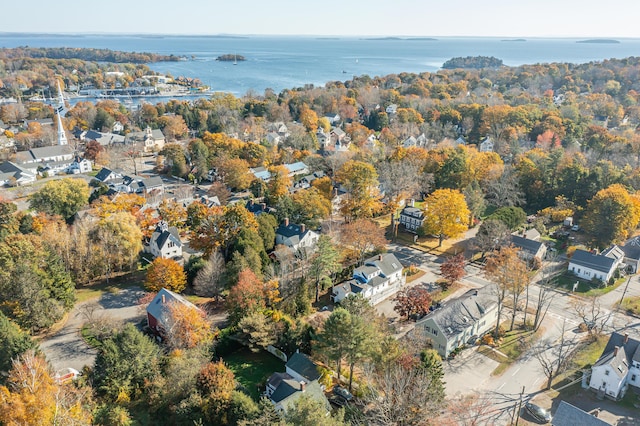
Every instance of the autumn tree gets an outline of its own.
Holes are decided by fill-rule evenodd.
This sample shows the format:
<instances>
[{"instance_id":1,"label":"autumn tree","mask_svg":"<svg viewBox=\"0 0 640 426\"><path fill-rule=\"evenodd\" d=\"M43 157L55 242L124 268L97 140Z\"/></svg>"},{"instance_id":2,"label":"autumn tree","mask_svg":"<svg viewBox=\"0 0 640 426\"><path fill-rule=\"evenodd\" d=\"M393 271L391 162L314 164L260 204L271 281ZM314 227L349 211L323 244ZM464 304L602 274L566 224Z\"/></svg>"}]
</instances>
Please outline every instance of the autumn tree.
<instances>
[{"instance_id":1,"label":"autumn tree","mask_svg":"<svg viewBox=\"0 0 640 426\"><path fill-rule=\"evenodd\" d=\"M186 274L183 268L179 263L172 259L157 257L148 268L145 281L145 289L149 291L156 292L164 288L179 293L183 291L187 283Z\"/></svg>"},{"instance_id":2,"label":"autumn tree","mask_svg":"<svg viewBox=\"0 0 640 426\"><path fill-rule=\"evenodd\" d=\"M95 162L98 157L100 153L105 151L104 147L100 143L96 141L90 141L86 143L85 148L84 158L88 159Z\"/></svg>"},{"instance_id":3,"label":"autumn tree","mask_svg":"<svg viewBox=\"0 0 640 426\"><path fill-rule=\"evenodd\" d=\"M4 240L8 235L18 232L20 224L16 213L17 211L17 205L13 202L2 200L0 198L0 241Z\"/></svg>"},{"instance_id":4,"label":"autumn tree","mask_svg":"<svg viewBox=\"0 0 640 426\"><path fill-rule=\"evenodd\" d=\"M432 302L431 296L427 289L420 287L411 287L397 293L393 300L395 301L394 309L398 314L408 319L413 316L422 317L428 313Z\"/></svg>"},{"instance_id":5,"label":"autumn tree","mask_svg":"<svg viewBox=\"0 0 640 426\"><path fill-rule=\"evenodd\" d=\"M317 131L318 125L318 117L316 113L312 110L305 104L300 112L300 121L304 126L306 128L307 132L314 133Z\"/></svg>"},{"instance_id":6,"label":"autumn tree","mask_svg":"<svg viewBox=\"0 0 640 426\"><path fill-rule=\"evenodd\" d=\"M353 220L361 218L371 218L379 208L378 175L374 167L366 162L351 160L345 163L337 172L336 177L337 181L343 185L347 192L341 208L342 212L348 220Z\"/></svg>"},{"instance_id":7,"label":"autumn tree","mask_svg":"<svg viewBox=\"0 0 640 426\"><path fill-rule=\"evenodd\" d=\"M197 375L196 387L205 399L205 412L209 421L220 424L222 415L227 409L232 397L236 384L234 373L221 361L207 363Z\"/></svg>"},{"instance_id":8,"label":"autumn tree","mask_svg":"<svg viewBox=\"0 0 640 426\"><path fill-rule=\"evenodd\" d=\"M310 188L297 191L291 197L293 204L294 213L291 218L295 223L303 223L310 227L316 227L322 220L326 219L330 216L332 208L331 201L323 196L319 189L315 187Z\"/></svg>"},{"instance_id":9,"label":"autumn tree","mask_svg":"<svg viewBox=\"0 0 640 426\"><path fill-rule=\"evenodd\" d=\"M53 424L56 412L56 386L49 366L44 358L31 351L14 360L12 369L7 379L7 386L0 386L0 423L7 426L36 425L44 425Z\"/></svg>"},{"instance_id":10,"label":"autumn tree","mask_svg":"<svg viewBox=\"0 0 640 426\"><path fill-rule=\"evenodd\" d=\"M382 248L387 244L384 229L379 227L377 223L373 221L365 219L360 219L346 224L341 228L340 240L344 246L351 247L356 253L359 264L363 262L366 254Z\"/></svg>"},{"instance_id":11,"label":"autumn tree","mask_svg":"<svg viewBox=\"0 0 640 426\"><path fill-rule=\"evenodd\" d=\"M529 285L530 279L526 262L521 259L518 254L518 249L511 247L503 247L488 257L485 269L485 274L496 284L496 293L498 305L496 326L494 334L498 336L501 317L505 298L510 293L512 297L513 306L510 330L513 329L519 298L525 288Z\"/></svg>"},{"instance_id":12,"label":"autumn tree","mask_svg":"<svg viewBox=\"0 0 640 426\"><path fill-rule=\"evenodd\" d=\"M453 285L466 275L465 266L466 261L463 253L458 254L458 255L450 257L444 262L442 264L440 268L441 274L448 286Z\"/></svg>"},{"instance_id":13,"label":"autumn tree","mask_svg":"<svg viewBox=\"0 0 640 426\"><path fill-rule=\"evenodd\" d=\"M174 302L168 305L168 311L163 329L165 340L168 346L173 349L191 349L211 341L213 337L210 320L209 322L204 311L189 305L178 302Z\"/></svg>"},{"instance_id":14,"label":"autumn tree","mask_svg":"<svg viewBox=\"0 0 640 426\"><path fill-rule=\"evenodd\" d=\"M591 235L594 244L601 248L606 247L612 243L619 243L625 240L638 225L640 221L640 199L634 195L630 195L626 188L618 184L614 184L605 189L599 191L588 203L582 224L585 231Z\"/></svg>"},{"instance_id":15,"label":"autumn tree","mask_svg":"<svg viewBox=\"0 0 640 426\"><path fill-rule=\"evenodd\" d=\"M163 199L160 203L157 209L160 217L163 221L167 222L168 225L174 227L181 227L187 218L187 212L183 205L175 200L171 200Z\"/></svg>"},{"instance_id":16,"label":"autumn tree","mask_svg":"<svg viewBox=\"0 0 640 426\"><path fill-rule=\"evenodd\" d=\"M249 313L257 310L264 309L266 305L265 301L264 284L251 269L244 269L239 273L237 282L230 290L226 300L230 312L230 316L233 322L236 322Z\"/></svg>"},{"instance_id":17,"label":"autumn tree","mask_svg":"<svg viewBox=\"0 0 640 426\"><path fill-rule=\"evenodd\" d=\"M221 158L216 164L217 172L227 186L237 191L246 190L255 178L249 171L249 165L247 161L239 158Z\"/></svg>"},{"instance_id":18,"label":"autumn tree","mask_svg":"<svg viewBox=\"0 0 640 426\"><path fill-rule=\"evenodd\" d=\"M73 178L64 178L66 179L55 180L47 182L40 190L31 195L29 202L32 209L52 215L59 215L66 219L72 216L88 203L89 193L89 187L85 180Z\"/></svg>"},{"instance_id":19,"label":"autumn tree","mask_svg":"<svg viewBox=\"0 0 640 426\"><path fill-rule=\"evenodd\" d=\"M288 170L284 165L270 167L269 170L271 177L267 183L267 189L266 196L269 204L276 204L280 198L288 194L289 188L292 184L291 179L288 175Z\"/></svg>"},{"instance_id":20,"label":"autumn tree","mask_svg":"<svg viewBox=\"0 0 640 426\"><path fill-rule=\"evenodd\" d=\"M121 270L132 265L142 249L142 232L137 224L134 216L126 212L120 212L111 215L99 221L91 233L92 240L96 242L99 252L103 260L106 275L108 280L113 270Z\"/></svg>"},{"instance_id":21,"label":"autumn tree","mask_svg":"<svg viewBox=\"0 0 640 426\"><path fill-rule=\"evenodd\" d=\"M211 214L203 221L198 229L191 235L191 246L202 251L207 255L216 250L220 250L225 254L225 258L228 258L228 250L231 243L233 243L242 230L257 232L259 226L255 216L251 213L241 204L236 204L219 208L211 209Z\"/></svg>"},{"instance_id":22,"label":"autumn tree","mask_svg":"<svg viewBox=\"0 0 640 426\"><path fill-rule=\"evenodd\" d=\"M292 407L288 408L284 417L288 425L305 425L328 426L345 426L349 423L344 423L344 410L339 410L335 413L328 413L325 404L310 396L304 395L294 402Z\"/></svg>"},{"instance_id":23,"label":"autumn tree","mask_svg":"<svg viewBox=\"0 0 640 426\"><path fill-rule=\"evenodd\" d=\"M470 213L467 207L465 198L459 191L450 189L441 189L435 191L425 199L424 210L425 217L423 226L418 230L420 234L425 235L436 234L439 238L439 246L441 246L445 237L452 238L458 237L468 229L468 221Z\"/></svg>"},{"instance_id":24,"label":"autumn tree","mask_svg":"<svg viewBox=\"0 0 640 426\"><path fill-rule=\"evenodd\" d=\"M168 141L172 141L177 139L181 139L186 136L189 130L182 116L178 115L167 115L160 117L157 121Z\"/></svg>"}]
</instances>

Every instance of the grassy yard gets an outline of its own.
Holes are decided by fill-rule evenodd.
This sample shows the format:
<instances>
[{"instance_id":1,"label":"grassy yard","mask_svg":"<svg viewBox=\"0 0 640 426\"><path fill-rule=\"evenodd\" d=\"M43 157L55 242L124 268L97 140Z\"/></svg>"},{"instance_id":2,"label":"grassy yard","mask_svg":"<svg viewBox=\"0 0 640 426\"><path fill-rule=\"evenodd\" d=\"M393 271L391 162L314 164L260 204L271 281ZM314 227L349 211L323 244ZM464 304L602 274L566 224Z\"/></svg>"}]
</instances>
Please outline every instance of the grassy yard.
<instances>
[{"instance_id":1,"label":"grassy yard","mask_svg":"<svg viewBox=\"0 0 640 426\"><path fill-rule=\"evenodd\" d=\"M578 281L578 287L576 292L584 296L593 297L597 297L612 291L625 282L626 278L618 278L613 285L608 285L605 287L600 287L600 285L592 282L583 280L578 278L574 275L566 271L555 278L556 287L564 288L569 291L572 291L573 285Z\"/></svg>"},{"instance_id":2,"label":"grassy yard","mask_svg":"<svg viewBox=\"0 0 640 426\"><path fill-rule=\"evenodd\" d=\"M408 273L407 275L406 282L409 283L414 281L420 278L426 274L426 272L421 270L419 270L415 273L410 275Z\"/></svg>"},{"instance_id":3,"label":"grassy yard","mask_svg":"<svg viewBox=\"0 0 640 426\"><path fill-rule=\"evenodd\" d=\"M624 298L622 304L622 308L628 312L630 314L636 315L640 315L640 297L626 297L628 298Z\"/></svg>"},{"instance_id":4,"label":"grassy yard","mask_svg":"<svg viewBox=\"0 0 640 426\"><path fill-rule=\"evenodd\" d=\"M77 304L78 303L101 298L105 293L118 293L121 289L135 287L143 287L144 274L138 272L134 272L112 278L107 285L106 279L101 281L101 282L80 287L76 289Z\"/></svg>"},{"instance_id":5,"label":"grassy yard","mask_svg":"<svg viewBox=\"0 0 640 426\"><path fill-rule=\"evenodd\" d=\"M477 350L492 359L500 363L491 374L496 377L501 374L521 356L535 341L543 333L542 328L535 332L518 328L514 328L514 330L506 332L499 345L493 350L484 344ZM504 327L510 325L506 321L502 326Z\"/></svg>"},{"instance_id":6,"label":"grassy yard","mask_svg":"<svg viewBox=\"0 0 640 426\"><path fill-rule=\"evenodd\" d=\"M285 368L283 362L266 351L262 351L255 353L248 349L244 348L239 351L233 353L222 359L234 373L237 380L256 401L260 399L260 395L264 390L264 386L267 378L274 372L284 372Z\"/></svg>"},{"instance_id":7,"label":"grassy yard","mask_svg":"<svg viewBox=\"0 0 640 426\"><path fill-rule=\"evenodd\" d=\"M574 369L579 370L589 368L597 361L605 347L609 337L605 335L597 335L594 340L584 343L575 353L571 360L571 364Z\"/></svg>"}]
</instances>

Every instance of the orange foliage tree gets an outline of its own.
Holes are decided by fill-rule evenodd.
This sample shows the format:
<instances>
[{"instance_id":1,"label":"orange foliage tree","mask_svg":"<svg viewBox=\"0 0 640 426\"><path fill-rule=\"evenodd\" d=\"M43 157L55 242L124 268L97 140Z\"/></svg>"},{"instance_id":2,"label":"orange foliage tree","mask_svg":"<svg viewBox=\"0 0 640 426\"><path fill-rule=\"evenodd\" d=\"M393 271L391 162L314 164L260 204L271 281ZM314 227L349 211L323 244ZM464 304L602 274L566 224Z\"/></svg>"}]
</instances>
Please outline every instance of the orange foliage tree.
<instances>
[{"instance_id":1,"label":"orange foliage tree","mask_svg":"<svg viewBox=\"0 0 640 426\"><path fill-rule=\"evenodd\" d=\"M158 291L164 288L179 293L185 289L187 282L186 275L183 267L174 260L158 257L152 262L147 271L147 274L145 282L145 288L149 291Z\"/></svg>"},{"instance_id":2,"label":"orange foliage tree","mask_svg":"<svg viewBox=\"0 0 640 426\"><path fill-rule=\"evenodd\" d=\"M169 346L175 349L191 349L203 343L211 340L213 336L211 324L207 318L205 312L190 305L177 302L169 304L169 315L167 316L165 325L166 331L165 339Z\"/></svg>"},{"instance_id":3,"label":"orange foliage tree","mask_svg":"<svg viewBox=\"0 0 640 426\"><path fill-rule=\"evenodd\" d=\"M247 268L241 271L238 277L238 281L230 290L227 298L227 302L231 318L233 322L237 322L248 313L254 311L266 308L265 297L265 287L263 283L252 270Z\"/></svg>"}]
</instances>

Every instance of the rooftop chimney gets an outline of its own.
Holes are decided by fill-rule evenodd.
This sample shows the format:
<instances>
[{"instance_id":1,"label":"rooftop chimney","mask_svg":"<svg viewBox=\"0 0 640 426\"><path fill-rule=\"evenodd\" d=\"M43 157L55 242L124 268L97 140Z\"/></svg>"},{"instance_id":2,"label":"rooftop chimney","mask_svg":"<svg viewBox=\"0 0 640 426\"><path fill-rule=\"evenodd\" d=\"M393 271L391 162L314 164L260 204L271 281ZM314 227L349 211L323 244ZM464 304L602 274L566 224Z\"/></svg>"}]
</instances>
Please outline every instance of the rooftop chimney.
<instances>
[{"instance_id":1,"label":"rooftop chimney","mask_svg":"<svg viewBox=\"0 0 640 426\"><path fill-rule=\"evenodd\" d=\"M266 211L267 205L266 203L262 203L260 204L261 206L262 211Z\"/></svg>"},{"instance_id":2,"label":"rooftop chimney","mask_svg":"<svg viewBox=\"0 0 640 426\"><path fill-rule=\"evenodd\" d=\"M304 381L300 381L300 388L302 392L305 392L306 388L306 383Z\"/></svg>"},{"instance_id":3,"label":"rooftop chimney","mask_svg":"<svg viewBox=\"0 0 640 426\"><path fill-rule=\"evenodd\" d=\"M378 260L381 261L382 261L382 259L383 255L381 254L378 255Z\"/></svg>"},{"instance_id":4,"label":"rooftop chimney","mask_svg":"<svg viewBox=\"0 0 640 426\"><path fill-rule=\"evenodd\" d=\"M623 344L629 343L628 342L629 336L626 332L624 335L624 339Z\"/></svg>"},{"instance_id":5,"label":"rooftop chimney","mask_svg":"<svg viewBox=\"0 0 640 426\"><path fill-rule=\"evenodd\" d=\"M163 293L161 297L162 299L162 304L165 304L166 302L165 296Z\"/></svg>"},{"instance_id":6,"label":"rooftop chimney","mask_svg":"<svg viewBox=\"0 0 640 426\"><path fill-rule=\"evenodd\" d=\"M300 227L300 233L303 234L304 234L306 230L306 226L305 224L301 224Z\"/></svg>"},{"instance_id":7,"label":"rooftop chimney","mask_svg":"<svg viewBox=\"0 0 640 426\"><path fill-rule=\"evenodd\" d=\"M249 205L252 206L253 206L254 202L254 200L252 199L249 200Z\"/></svg>"},{"instance_id":8,"label":"rooftop chimney","mask_svg":"<svg viewBox=\"0 0 640 426\"><path fill-rule=\"evenodd\" d=\"M284 226L287 227L289 226L289 219L290 218L286 217L284 219Z\"/></svg>"},{"instance_id":9,"label":"rooftop chimney","mask_svg":"<svg viewBox=\"0 0 640 426\"><path fill-rule=\"evenodd\" d=\"M614 357L617 356L619 348L618 346L615 346L614 351Z\"/></svg>"}]
</instances>

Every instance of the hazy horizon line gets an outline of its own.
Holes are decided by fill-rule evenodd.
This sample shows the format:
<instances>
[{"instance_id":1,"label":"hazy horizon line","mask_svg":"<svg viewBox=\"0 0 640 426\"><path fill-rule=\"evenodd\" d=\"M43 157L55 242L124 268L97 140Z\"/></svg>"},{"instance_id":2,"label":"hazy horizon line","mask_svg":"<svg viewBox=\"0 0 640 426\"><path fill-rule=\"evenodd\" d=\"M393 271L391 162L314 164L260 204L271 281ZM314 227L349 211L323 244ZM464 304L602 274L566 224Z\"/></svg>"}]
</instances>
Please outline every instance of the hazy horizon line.
<instances>
[{"instance_id":1,"label":"hazy horizon line","mask_svg":"<svg viewBox=\"0 0 640 426\"><path fill-rule=\"evenodd\" d=\"M619 36L577 35L572 36L564 35L540 35L532 36L522 35L518 36L510 35L409 35L397 34L393 35L385 34L367 34L355 35L333 34L259 34L223 33L169 33L135 32L110 32L106 31L78 32L36 31L0 31L0 36L40 35L77 36L135 36L158 37L211 37L234 38L267 37L336 38L375 38L380 39L393 38L410 39L433 38L484 38L515 39L617 39L625 39L629 40L640 39L640 37Z\"/></svg>"}]
</instances>

